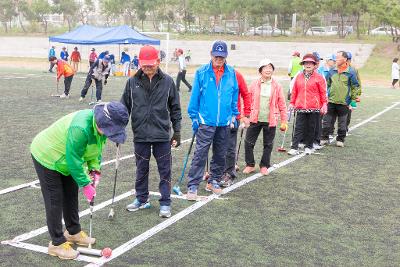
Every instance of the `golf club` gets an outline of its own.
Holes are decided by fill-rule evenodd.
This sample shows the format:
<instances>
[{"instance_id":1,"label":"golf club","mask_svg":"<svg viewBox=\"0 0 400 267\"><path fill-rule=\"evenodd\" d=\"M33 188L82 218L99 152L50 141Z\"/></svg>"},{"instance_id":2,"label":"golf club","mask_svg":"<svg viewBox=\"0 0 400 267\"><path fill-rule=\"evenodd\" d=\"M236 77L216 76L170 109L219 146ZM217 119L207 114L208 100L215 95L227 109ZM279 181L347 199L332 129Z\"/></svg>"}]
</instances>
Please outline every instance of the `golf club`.
<instances>
[{"instance_id":1,"label":"golf club","mask_svg":"<svg viewBox=\"0 0 400 267\"><path fill-rule=\"evenodd\" d=\"M96 101L94 99L94 87L95 81L96 80L92 79L91 86L91 96L90 100L89 105L95 105L96 103Z\"/></svg>"},{"instance_id":2,"label":"golf club","mask_svg":"<svg viewBox=\"0 0 400 267\"><path fill-rule=\"evenodd\" d=\"M291 145L292 145L295 132L296 116L296 110L293 110L293 119L294 117L293 121L292 130L292 134Z\"/></svg>"},{"instance_id":3,"label":"golf club","mask_svg":"<svg viewBox=\"0 0 400 267\"><path fill-rule=\"evenodd\" d=\"M236 151L235 168L236 171L240 171L238 170L240 169L237 163L239 158L239 156L241 145L243 139L244 127L245 129L244 125L240 125L241 130L240 131L240 138L237 151Z\"/></svg>"},{"instance_id":4,"label":"golf club","mask_svg":"<svg viewBox=\"0 0 400 267\"><path fill-rule=\"evenodd\" d=\"M51 94L52 97L60 97L59 90L59 81L57 78L56 82L57 80L56 85L56 94Z\"/></svg>"},{"instance_id":5,"label":"golf club","mask_svg":"<svg viewBox=\"0 0 400 267\"><path fill-rule=\"evenodd\" d=\"M93 216L94 200L94 195L93 197L89 205L90 205L90 211L89 228L89 237L91 240L92 234L92 224ZM90 250L92 245L90 243L88 246L88 247Z\"/></svg>"},{"instance_id":6,"label":"golf club","mask_svg":"<svg viewBox=\"0 0 400 267\"><path fill-rule=\"evenodd\" d=\"M181 175L177 182L173 187L173 192L177 195L182 196L183 194L180 189L180 186L182 182L184 177L187 164L189 158L193 145L195 138L195 133L193 133L193 134L189 148L188 152L187 153L185 158Z\"/></svg>"},{"instance_id":7,"label":"golf club","mask_svg":"<svg viewBox=\"0 0 400 267\"><path fill-rule=\"evenodd\" d=\"M282 146L278 147L277 151L280 152L285 152L287 151L284 147L285 140L288 127L287 127L284 133L281 145ZM288 122L290 122L291 118L292 111L290 109L288 117Z\"/></svg>"},{"instance_id":8,"label":"golf club","mask_svg":"<svg viewBox=\"0 0 400 267\"><path fill-rule=\"evenodd\" d=\"M108 215L109 220L110 219L113 219L115 214L114 211L114 202L116 190L116 185L118 172L119 158L120 154L119 152L120 147L118 143L116 145L117 149L116 150L116 155L115 172L114 181L113 192L111 206L110 211Z\"/></svg>"},{"instance_id":9,"label":"golf club","mask_svg":"<svg viewBox=\"0 0 400 267\"><path fill-rule=\"evenodd\" d=\"M205 172L203 176L203 181L207 181L208 180L210 176L209 171L209 159L207 154L206 167Z\"/></svg>"}]
</instances>

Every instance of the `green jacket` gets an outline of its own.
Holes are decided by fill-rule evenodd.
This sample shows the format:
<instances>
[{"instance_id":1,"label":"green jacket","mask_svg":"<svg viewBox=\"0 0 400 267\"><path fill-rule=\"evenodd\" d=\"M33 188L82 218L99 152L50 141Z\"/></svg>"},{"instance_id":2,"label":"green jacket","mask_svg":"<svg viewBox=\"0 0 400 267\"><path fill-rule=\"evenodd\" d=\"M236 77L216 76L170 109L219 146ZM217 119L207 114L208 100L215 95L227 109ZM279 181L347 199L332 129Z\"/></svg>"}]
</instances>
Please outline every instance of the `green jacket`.
<instances>
[{"instance_id":1,"label":"green jacket","mask_svg":"<svg viewBox=\"0 0 400 267\"><path fill-rule=\"evenodd\" d=\"M360 85L354 68L348 67L345 71L339 74L337 68L330 70L327 76L327 82L328 102L331 103L345 105L349 105L352 100L355 100L358 95L360 89Z\"/></svg>"},{"instance_id":2,"label":"green jacket","mask_svg":"<svg viewBox=\"0 0 400 267\"><path fill-rule=\"evenodd\" d=\"M106 142L106 137L98 133L95 123L93 110L82 110L66 115L41 132L34 138L30 147L32 156L42 165L47 168L61 173L66 176L71 175L79 187L87 186L91 181L87 170L100 170L101 158L102 149Z\"/></svg>"},{"instance_id":3,"label":"green jacket","mask_svg":"<svg viewBox=\"0 0 400 267\"><path fill-rule=\"evenodd\" d=\"M299 57L295 56L293 58L292 56L291 63L289 69L289 75L292 79L300 70L301 72L303 69L302 65L300 65L301 59Z\"/></svg>"}]
</instances>

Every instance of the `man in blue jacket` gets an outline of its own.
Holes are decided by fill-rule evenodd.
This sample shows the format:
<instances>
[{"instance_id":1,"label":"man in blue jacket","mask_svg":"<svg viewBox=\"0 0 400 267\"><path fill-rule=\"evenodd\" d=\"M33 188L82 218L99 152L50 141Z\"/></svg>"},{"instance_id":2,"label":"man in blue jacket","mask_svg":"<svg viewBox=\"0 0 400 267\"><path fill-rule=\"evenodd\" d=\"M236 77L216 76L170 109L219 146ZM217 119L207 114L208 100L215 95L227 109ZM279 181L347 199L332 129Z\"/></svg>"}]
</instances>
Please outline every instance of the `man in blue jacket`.
<instances>
[{"instance_id":1,"label":"man in blue jacket","mask_svg":"<svg viewBox=\"0 0 400 267\"><path fill-rule=\"evenodd\" d=\"M196 145L194 154L188 176L188 188L187 199L194 201L197 199L197 190L203 175L209 148L212 143L213 154L210 166L211 177L208 180L206 190L218 194L222 193L218 181L223 173L225 164L226 144L228 130L236 123L236 117L239 113L237 108L238 94L239 91L235 72L233 68L226 64L226 58L228 54L226 42L220 41L215 41L212 47L210 63L202 66L196 71L193 83L192 93L188 109L189 117L191 118L193 131L196 136Z\"/></svg>"},{"instance_id":2,"label":"man in blue jacket","mask_svg":"<svg viewBox=\"0 0 400 267\"><path fill-rule=\"evenodd\" d=\"M56 57L55 46L52 46L49 51L48 58L49 60L52 57ZM49 71L51 73L53 72L53 68L55 64L53 62L49 61L50 62Z\"/></svg>"}]
</instances>

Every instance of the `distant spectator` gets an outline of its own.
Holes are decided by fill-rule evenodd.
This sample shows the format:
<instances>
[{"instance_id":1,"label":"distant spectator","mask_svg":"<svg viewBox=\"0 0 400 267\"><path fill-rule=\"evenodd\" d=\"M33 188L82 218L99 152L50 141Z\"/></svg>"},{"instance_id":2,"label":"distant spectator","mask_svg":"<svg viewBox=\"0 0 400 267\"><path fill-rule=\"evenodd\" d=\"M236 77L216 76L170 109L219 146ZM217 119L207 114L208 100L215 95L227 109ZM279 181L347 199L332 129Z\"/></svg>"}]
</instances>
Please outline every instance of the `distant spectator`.
<instances>
[{"instance_id":1,"label":"distant spectator","mask_svg":"<svg viewBox=\"0 0 400 267\"><path fill-rule=\"evenodd\" d=\"M98 57L95 51L95 48L93 48L92 47L91 52L89 56L89 63L90 69L96 61Z\"/></svg>"},{"instance_id":2,"label":"distant spectator","mask_svg":"<svg viewBox=\"0 0 400 267\"><path fill-rule=\"evenodd\" d=\"M139 70L139 60L137 55L134 55L134 57L132 61L133 67L133 68L137 70L138 68Z\"/></svg>"},{"instance_id":3,"label":"distant spectator","mask_svg":"<svg viewBox=\"0 0 400 267\"><path fill-rule=\"evenodd\" d=\"M303 66L299 63L301 62L300 56L300 52L296 51L294 51L292 55L292 58L289 65L288 70L288 74L291 80L293 80L297 73L303 70ZM288 95L288 100L290 100L291 96L291 90L289 90Z\"/></svg>"},{"instance_id":4,"label":"distant spectator","mask_svg":"<svg viewBox=\"0 0 400 267\"><path fill-rule=\"evenodd\" d=\"M186 52L185 56L185 60L188 62L190 62L191 58L191 51L189 48Z\"/></svg>"},{"instance_id":5,"label":"distant spectator","mask_svg":"<svg viewBox=\"0 0 400 267\"><path fill-rule=\"evenodd\" d=\"M397 62L398 62L398 58L394 58L393 60L392 67L392 86L394 90L395 86L399 79L399 66Z\"/></svg>"},{"instance_id":6,"label":"distant spectator","mask_svg":"<svg viewBox=\"0 0 400 267\"><path fill-rule=\"evenodd\" d=\"M330 54L332 55L327 56L325 62L326 63L318 68L318 73L319 73L325 77L325 79L326 79L329 73L329 71L335 67L336 57L336 55L334 54Z\"/></svg>"},{"instance_id":7,"label":"distant spectator","mask_svg":"<svg viewBox=\"0 0 400 267\"><path fill-rule=\"evenodd\" d=\"M74 51L72 52L71 57L72 66L74 69L76 74L77 71L78 73L79 64L81 60L81 57L80 52L79 52L77 47L74 47Z\"/></svg>"},{"instance_id":8,"label":"distant spectator","mask_svg":"<svg viewBox=\"0 0 400 267\"><path fill-rule=\"evenodd\" d=\"M182 81L188 88L188 92L191 92L192 88L192 87L185 77L186 73L186 67L185 60L183 54L183 50L179 48L177 52L179 65L179 70L176 81L176 86L178 93L180 90L180 82Z\"/></svg>"},{"instance_id":9,"label":"distant spectator","mask_svg":"<svg viewBox=\"0 0 400 267\"><path fill-rule=\"evenodd\" d=\"M130 61L131 61L130 57L127 53L123 51L121 54L121 60L120 62L123 66L123 70L124 76L129 76Z\"/></svg>"},{"instance_id":10,"label":"distant spectator","mask_svg":"<svg viewBox=\"0 0 400 267\"><path fill-rule=\"evenodd\" d=\"M110 75L113 75L115 73L116 69L115 58L114 54L111 54L109 55L111 67L110 71Z\"/></svg>"},{"instance_id":11,"label":"distant spectator","mask_svg":"<svg viewBox=\"0 0 400 267\"><path fill-rule=\"evenodd\" d=\"M164 59L166 58L166 53L162 50L160 50L160 58L161 62L165 60Z\"/></svg>"},{"instance_id":12,"label":"distant spectator","mask_svg":"<svg viewBox=\"0 0 400 267\"><path fill-rule=\"evenodd\" d=\"M55 52L55 46L51 46L50 50L49 51L48 57L50 64L49 68L49 72L53 73L52 72L54 71L52 70L55 64L51 61L50 60L51 57L56 57Z\"/></svg>"},{"instance_id":13,"label":"distant spectator","mask_svg":"<svg viewBox=\"0 0 400 267\"><path fill-rule=\"evenodd\" d=\"M63 60L68 62L68 59L69 55L67 50L66 47L63 47L61 52L60 53L60 58Z\"/></svg>"}]
</instances>

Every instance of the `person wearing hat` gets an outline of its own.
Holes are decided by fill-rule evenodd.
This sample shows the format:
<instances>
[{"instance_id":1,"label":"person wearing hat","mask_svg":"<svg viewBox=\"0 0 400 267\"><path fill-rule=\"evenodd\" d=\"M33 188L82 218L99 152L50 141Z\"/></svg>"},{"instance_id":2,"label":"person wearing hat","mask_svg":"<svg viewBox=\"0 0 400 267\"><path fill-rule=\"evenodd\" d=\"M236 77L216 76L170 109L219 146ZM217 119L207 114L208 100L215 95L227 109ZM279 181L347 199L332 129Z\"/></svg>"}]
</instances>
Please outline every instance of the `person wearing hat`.
<instances>
[{"instance_id":1,"label":"person wearing hat","mask_svg":"<svg viewBox=\"0 0 400 267\"><path fill-rule=\"evenodd\" d=\"M65 61L60 59L60 60L55 57L50 57L49 60L52 64L57 65L57 87L61 76L64 76L64 93L59 97L62 98L69 98L69 95L70 89L75 72L72 66L68 64L69 63Z\"/></svg>"},{"instance_id":2,"label":"person wearing hat","mask_svg":"<svg viewBox=\"0 0 400 267\"><path fill-rule=\"evenodd\" d=\"M323 117L321 141L321 145L329 144L329 133L333 132L333 127L337 117L338 123L338 127L336 141L336 146L340 147L344 147L344 143L347 131L347 118L349 111L349 105L353 108L357 107L356 99L359 91L360 85L355 70L350 67L348 60L349 54L344 51L339 51L336 55L336 67L330 71L327 78L328 94L328 109L327 114Z\"/></svg>"},{"instance_id":3,"label":"person wearing hat","mask_svg":"<svg viewBox=\"0 0 400 267\"><path fill-rule=\"evenodd\" d=\"M239 90L235 70L225 62L228 55L227 44L223 41L214 42L210 53L211 57L211 61L207 64L202 66L196 71L193 83L192 93L188 107L188 114L192 121L192 126L193 132L196 136L196 142L194 154L188 176L188 188L187 199L194 202L197 198L197 190L202 179L210 146L212 145L213 154L210 166L211 175L207 182L206 190L211 191L216 194L221 194L221 188L219 182L223 173L225 165L225 159L227 148L226 140L230 129L236 123L236 116L240 115L237 105Z\"/></svg>"},{"instance_id":4,"label":"person wearing hat","mask_svg":"<svg viewBox=\"0 0 400 267\"><path fill-rule=\"evenodd\" d=\"M50 50L49 48L48 58L50 63L49 70L47 70L51 73L53 72L53 68L55 64L52 63L52 61L50 61L51 56L52 57L56 57L55 46L51 46Z\"/></svg>"},{"instance_id":5,"label":"person wearing hat","mask_svg":"<svg viewBox=\"0 0 400 267\"><path fill-rule=\"evenodd\" d=\"M67 50L66 47L62 47L62 51L60 53L60 58L65 61L68 62L68 59L69 55Z\"/></svg>"},{"instance_id":6,"label":"person wearing hat","mask_svg":"<svg viewBox=\"0 0 400 267\"><path fill-rule=\"evenodd\" d=\"M118 144L124 143L126 136L125 128L129 120L128 112L125 106L118 102L112 102L98 104L92 109L81 110L64 116L35 136L30 147L33 163L39 179L45 207L47 225L51 239L48 248L48 254L64 259L74 259L80 254L70 246L74 243L84 246L95 243L95 238L90 238L81 228L78 211L78 193L80 188L88 202L92 202L101 176L100 167L102 151L107 138ZM66 229L64 233L62 219L64 219Z\"/></svg>"},{"instance_id":7,"label":"person wearing hat","mask_svg":"<svg viewBox=\"0 0 400 267\"><path fill-rule=\"evenodd\" d=\"M325 58L325 62L324 65L320 66L318 69L318 73L319 73L324 76L325 80L326 79L328 75L330 70L334 68L336 60L336 55L334 54L330 54Z\"/></svg>"},{"instance_id":8,"label":"person wearing hat","mask_svg":"<svg viewBox=\"0 0 400 267\"><path fill-rule=\"evenodd\" d=\"M186 65L185 60L182 49L178 49L177 51L178 61L179 66L178 67L179 69L178 74L176 80L176 86L179 93L180 89L180 82L183 81L183 82L188 88L188 92L191 92L192 88L192 87L185 77L186 73Z\"/></svg>"},{"instance_id":9,"label":"person wearing hat","mask_svg":"<svg viewBox=\"0 0 400 267\"><path fill-rule=\"evenodd\" d=\"M280 121L281 119L280 130L284 132L287 130L287 112L284 93L282 87L275 78L272 77L275 68L270 59L264 59L259 62L258 70L260 78L251 83L250 89L252 100L251 106L250 125L246 133L245 142L245 157L246 167L242 173L249 174L255 171L254 147L261 130L263 133L263 152L260 163L260 173L263 175L268 175L268 169L271 166L270 161L276 129L278 122L278 114L280 114Z\"/></svg>"},{"instance_id":10,"label":"person wearing hat","mask_svg":"<svg viewBox=\"0 0 400 267\"><path fill-rule=\"evenodd\" d=\"M91 68L94 63L95 63L97 59L97 55L95 51L95 48L93 48L92 47L91 52L89 55L89 67Z\"/></svg>"},{"instance_id":11,"label":"person wearing hat","mask_svg":"<svg viewBox=\"0 0 400 267\"><path fill-rule=\"evenodd\" d=\"M171 216L171 167L172 163L171 150L171 146L178 147L181 141L181 137L180 133L182 116L181 113L180 98L172 77L165 73L159 68L160 64L159 51L152 46L146 45L140 49L139 56L140 69L127 82L121 99L121 103L126 106L131 117L131 124L134 137L134 146L136 165L136 180L135 184L136 196L133 202L126 207L127 210L133 212L142 209L147 209L151 207L149 200L149 163L152 153L156 160L160 177L159 188L161 196L159 200L160 207L159 214L160 217L167 218ZM173 132L172 138L170 137L171 127L171 123Z\"/></svg>"},{"instance_id":12,"label":"person wearing hat","mask_svg":"<svg viewBox=\"0 0 400 267\"><path fill-rule=\"evenodd\" d=\"M81 96L79 100L81 102L83 101L92 82L94 80L96 87L96 98L97 102L101 102L102 91L103 87L103 81L105 86L107 84L107 80L110 74L111 66L109 62L111 58L107 55L102 59L97 59L95 63L91 66L89 71L83 88L81 92Z\"/></svg>"},{"instance_id":13,"label":"person wearing hat","mask_svg":"<svg viewBox=\"0 0 400 267\"><path fill-rule=\"evenodd\" d=\"M106 51L101 52L98 57L98 59L102 59L106 56L109 55L109 51L108 50L104 50Z\"/></svg>"},{"instance_id":14,"label":"person wearing hat","mask_svg":"<svg viewBox=\"0 0 400 267\"><path fill-rule=\"evenodd\" d=\"M300 63L301 61L300 56L300 52L296 51L294 51L292 55L292 58L289 64L288 71L288 76L289 76L292 81L298 72L299 73L303 68L301 64ZM291 92L289 88L288 95L288 100L290 100L291 96Z\"/></svg>"},{"instance_id":15,"label":"person wearing hat","mask_svg":"<svg viewBox=\"0 0 400 267\"><path fill-rule=\"evenodd\" d=\"M78 47L74 47L74 51L71 54L71 60L72 66L74 69L75 73L77 73L78 72L79 64L81 61L81 56L79 50L78 52Z\"/></svg>"},{"instance_id":16,"label":"person wearing hat","mask_svg":"<svg viewBox=\"0 0 400 267\"><path fill-rule=\"evenodd\" d=\"M306 154L310 154L314 152L313 143L315 134L316 122L320 117L320 113L325 115L327 107L326 84L324 77L316 71L317 59L312 53L308 53L302 59L301 64L305 69L301 72L291 81L292 95L289 106L290 111L294 110L296 118L294 134L291 148L288 154L293 155L299 154L298 148L300 141L304 141Z\"/></svg>"}]
</instances>

